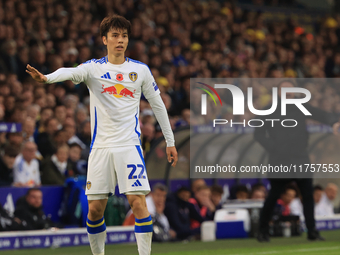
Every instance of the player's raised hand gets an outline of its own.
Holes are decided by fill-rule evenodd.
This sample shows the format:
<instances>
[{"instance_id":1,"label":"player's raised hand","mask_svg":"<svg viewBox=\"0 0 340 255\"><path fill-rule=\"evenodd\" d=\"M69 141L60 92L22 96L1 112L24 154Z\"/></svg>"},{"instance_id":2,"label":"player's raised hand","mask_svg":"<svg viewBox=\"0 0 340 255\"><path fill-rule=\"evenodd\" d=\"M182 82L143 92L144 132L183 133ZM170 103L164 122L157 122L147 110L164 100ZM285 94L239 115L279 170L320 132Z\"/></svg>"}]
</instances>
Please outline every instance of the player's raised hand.
<instances>
[{"instance_id":1,"label":"player's raised hand","mask_svg":"<svg viewBox=\"0 0 340 255\"><path fill-rule=\"evenodd\" d=\"M172 164L171 164L173 167L176 166L178 159L178 154L176 149L174 145L173 147L167 147L166 150L168 162L171 163L172 161Z\"/></svg>"},{"instance_id":2,"label":"player's raised hand","mask_svg":"<svg viewBox=\"0 0 340 255\"><path fill-rule=\"evenodd\" d=\"M33 67L28 64L27 63L27 68L26 72L31 75L31 77L35 80L39 82L44 83L47 81L47 77L46 76L42 74L37 70Z\"/></svg>"}]
</instances>

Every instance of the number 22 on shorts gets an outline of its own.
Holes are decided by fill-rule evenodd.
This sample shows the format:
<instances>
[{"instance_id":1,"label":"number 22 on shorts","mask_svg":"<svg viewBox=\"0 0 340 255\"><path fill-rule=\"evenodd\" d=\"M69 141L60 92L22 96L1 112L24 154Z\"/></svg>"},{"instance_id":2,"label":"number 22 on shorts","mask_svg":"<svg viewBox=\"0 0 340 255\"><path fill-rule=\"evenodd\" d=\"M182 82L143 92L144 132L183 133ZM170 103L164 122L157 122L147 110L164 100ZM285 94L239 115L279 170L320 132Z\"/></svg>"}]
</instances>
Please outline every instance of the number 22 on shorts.
<instances>
[{"instance_id":1,"label":"number 22 on shorts","mask_svg":"<svg viewBox=\"0 0 340 255\"><path fill-rule=\"evenodd\" d=\"M132 169L128 177L128 179L146 179L146 176L143 175L145 170L144 165L142 164L133 165L135 164L130 164L126 166L128 167L126 168L132 168ZM136 175L134 175L137 169L137 168L141 168L140 172L139 172L138 176Z\"/></svg>"}]
</instances>

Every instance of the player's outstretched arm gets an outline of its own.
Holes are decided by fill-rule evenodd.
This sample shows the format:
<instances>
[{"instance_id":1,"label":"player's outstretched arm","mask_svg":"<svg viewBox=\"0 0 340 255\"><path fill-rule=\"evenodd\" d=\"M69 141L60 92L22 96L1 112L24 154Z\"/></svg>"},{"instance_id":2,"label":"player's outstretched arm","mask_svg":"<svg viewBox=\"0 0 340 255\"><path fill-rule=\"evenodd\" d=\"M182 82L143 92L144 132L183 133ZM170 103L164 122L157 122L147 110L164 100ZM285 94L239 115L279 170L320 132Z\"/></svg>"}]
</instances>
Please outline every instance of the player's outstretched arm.
<instances>
[{"instance_id":1,"label":"player's outstretched arm","mask_svg":"<svg viewBox=\"0 0 340 255\"><path fill-rule=\"evenodd\" d=\"M78 67L74 68L60 68L54 72L50 74L44 75L42 74L37 70L33 67L27 64L27 68L26 72L30 74L35 81L46 83L51 83L62 82L67 80L71 80L73 83L78 84L87 80L91 66L90 64L85 64L83 65L79 65Z\"/></svg>"},{"instance_id":2,"label":"player's outstretched arm","mask_svg":"<svg viewBox=\"0 0 340 255\"><path fill-rule=\"evenodd\" d=\"M41 73L36 69L28 64L27 64L26 68L27 68L26 72L31 75L32 78L38 82L45 83L47 82L47 77Z\"/></svg>"}]
</instances>

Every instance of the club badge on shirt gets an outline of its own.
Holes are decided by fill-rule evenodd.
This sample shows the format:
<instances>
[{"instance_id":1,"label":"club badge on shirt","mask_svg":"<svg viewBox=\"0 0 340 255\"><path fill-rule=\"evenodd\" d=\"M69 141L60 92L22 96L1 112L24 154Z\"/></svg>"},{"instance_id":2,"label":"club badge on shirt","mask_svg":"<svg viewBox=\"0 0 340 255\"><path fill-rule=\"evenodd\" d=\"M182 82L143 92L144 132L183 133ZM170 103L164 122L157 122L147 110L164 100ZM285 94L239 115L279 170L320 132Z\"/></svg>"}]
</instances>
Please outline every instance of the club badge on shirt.
<instances>
[{"instance_id":1,"label":"club badge on shirt","mask_svg":"<svg viewBox=\"0 0 340 255\"><path fill-rule=\"evenodd\" d=\"M137 80L138 76L136 72L130 72L129 75L130 80L134 82Z\"/></svg>"}]
</instances>

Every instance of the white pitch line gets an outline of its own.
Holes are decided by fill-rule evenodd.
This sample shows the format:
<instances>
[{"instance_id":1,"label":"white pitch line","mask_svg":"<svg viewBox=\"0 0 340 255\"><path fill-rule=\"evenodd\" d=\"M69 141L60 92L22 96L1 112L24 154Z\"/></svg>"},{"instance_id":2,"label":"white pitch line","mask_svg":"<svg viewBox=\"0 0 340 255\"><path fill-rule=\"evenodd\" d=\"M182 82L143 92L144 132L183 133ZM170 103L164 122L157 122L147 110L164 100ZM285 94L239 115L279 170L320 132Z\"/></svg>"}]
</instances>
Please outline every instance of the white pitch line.
<instances>
[{"instance_id":1,"label":"white pitch line","mask_svg":"<svg viewBox=\"0 0 340 255\"><path fill-rule=\"evenodd\" d=\"M295 254L296 253L310 252L317 251L331 250L335 250L340 249L340 246L337 246L333 247L325 247L305 249L300 249L288 251L287 252ZM247 253L229 254L232 255L260 255L275 254L282 253L282 251L273 250L273 251L260 252L252 253Z\"/></svg>"}]
</instances>

